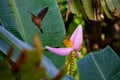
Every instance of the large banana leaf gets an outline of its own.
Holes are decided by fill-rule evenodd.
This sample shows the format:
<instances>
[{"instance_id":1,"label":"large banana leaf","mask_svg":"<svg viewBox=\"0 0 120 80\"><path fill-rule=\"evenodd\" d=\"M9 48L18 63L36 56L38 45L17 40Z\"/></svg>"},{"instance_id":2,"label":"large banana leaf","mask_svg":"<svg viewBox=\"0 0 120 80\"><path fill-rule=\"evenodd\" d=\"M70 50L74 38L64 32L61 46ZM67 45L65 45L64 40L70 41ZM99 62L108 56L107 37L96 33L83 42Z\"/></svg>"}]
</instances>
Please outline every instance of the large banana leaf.
<instances>
[{"instance_id":1,"label":"large banana leaf","mask_svg":"<svg viewBox=\"0 0 120 80\"><path fill-rule=\"evenodd\" d=\"M19 33L18 34L18 29L17 29L15 21L12 15L10 14L13 13L9 8L9 6L12 6L7 4L6 5L7 1L5 0L1 0L0 5L0 21L1 25L5 27L5 28L16 36L20 39L22 39Z\"/></svg>"},{"instance_id":2,"label":"large banana leaf","mask_svg":"<svg viewBox=\"0 0 120 80\"><path fill-rule=\"evenodd\" d=\"M34 33L38 33L40 37L43 44L43 46L48 45L56 47L60 45L65 35L65 30L63 22L60 14L59 9L57 5L55 0L6 0L9 2L6 4L11 5L10 8L10 10L14 12L14 13L11 14L14 16L17 26L18 31L19 31L23 38L27 43L32 44L32 37ZM42 27L42 29L44 33L42 35L41 33L37 27L33 23L31 20L31 15L27 12L29 11L36 15L40 12L41 8L42 9L46 7L49 7L48 10L47 14L46 14L41 23Z\"/></svg>"},{"instance_id":3,"label":"large banana leaf","mask_svg":"<svg viewBox=\"0 0 120 80\"><path fill-rule=\"evenodd\" d=\"M63 22L60 14L59 9L56 3L56 0L1 0L0 7L0 19L3 25L10 31L14 34L17 34L18 31L22 37L24 41L32 45L33 45L33 43L32 38L34 33L40 34L39 35L40 39L43 45L43 46L47 45L51 46L56 47L60 46L62 43L61 43L65 35L65 30ZM49 8L47 13L43 19L41 23L42 27L42 29L44 33L42 35L41 33L37 27L33 23L31 19L31 15L27 12L29 11L36 15L38 14L40 10L46 7L47 5ZM64 63L64 58L62 57L60 57L51 53L48 53L51 55L47 55L48 54L46 51L46 55L49 57L54 61L55 56L58 62L55 62L55 65L60 66Z\"/></svg>"},{"instance_id":4,"label":"large banana leaf","mask_svg":"<svg viewBox=\"0 0 120 80\"><path fill-rule=\"evenodd\" d=\"M110 47L109 46L107 47L102 50L97 51L89 53L87 56L77 62L77 64L79 75L80 80L119 80L120 78L120 59Z\"/></svg>"}]
</instances>

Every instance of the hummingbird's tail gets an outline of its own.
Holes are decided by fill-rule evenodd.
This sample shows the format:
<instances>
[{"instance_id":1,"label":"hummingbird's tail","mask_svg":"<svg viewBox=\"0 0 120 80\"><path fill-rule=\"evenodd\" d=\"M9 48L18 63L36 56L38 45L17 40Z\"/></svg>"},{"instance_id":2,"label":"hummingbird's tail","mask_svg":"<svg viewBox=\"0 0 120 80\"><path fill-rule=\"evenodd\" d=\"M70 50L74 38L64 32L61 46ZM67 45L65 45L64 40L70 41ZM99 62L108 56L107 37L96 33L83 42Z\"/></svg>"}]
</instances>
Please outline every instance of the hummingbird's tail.
<instances>
[{"instance_id":1,"label":"hummingbird's tail","mask_svg":"<svg viewBox=\"0 0 120 80\"><path fill-rule=\"evenodd\" d=\"M41 29L39 29L42 34L43 34L43 30Z\"/></svg>"}]
</instances>

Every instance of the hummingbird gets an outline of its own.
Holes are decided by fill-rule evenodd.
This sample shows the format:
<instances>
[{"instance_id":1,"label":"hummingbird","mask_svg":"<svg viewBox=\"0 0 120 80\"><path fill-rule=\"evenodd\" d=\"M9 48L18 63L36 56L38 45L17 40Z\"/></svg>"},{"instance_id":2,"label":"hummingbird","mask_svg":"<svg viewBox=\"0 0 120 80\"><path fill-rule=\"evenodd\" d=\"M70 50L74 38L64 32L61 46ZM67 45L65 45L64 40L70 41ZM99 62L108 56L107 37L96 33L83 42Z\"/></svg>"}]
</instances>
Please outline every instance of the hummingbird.
<instances>
[{"instance_id":1,"label":"hummingbird","mask_svg":"<svg viewBox=\"0 0 120 80\"><path fill-rule=\"evenodd\" d=\"M41 27L41 22L48 11L48 7L43 8L40 12L39 12L37 16L32 13L29 11L28 11L31 15L31 19L32 21L38 28L41 32L43 35L42 25Z\"/></svg>"}]
</instances>

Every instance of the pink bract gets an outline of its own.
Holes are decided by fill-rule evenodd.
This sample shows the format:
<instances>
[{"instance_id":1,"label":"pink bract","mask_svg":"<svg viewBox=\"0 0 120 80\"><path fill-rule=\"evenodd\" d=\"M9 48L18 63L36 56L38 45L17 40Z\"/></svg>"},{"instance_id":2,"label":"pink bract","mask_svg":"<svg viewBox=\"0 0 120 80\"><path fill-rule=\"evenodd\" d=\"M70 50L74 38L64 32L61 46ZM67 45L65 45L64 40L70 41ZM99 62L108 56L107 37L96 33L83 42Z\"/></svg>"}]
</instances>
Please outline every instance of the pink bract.
<instances>
[{"instance_id":1,"label":"pink bract","mask_svg":"<svg viewBox=\"0 0 120 80\"><path fill-rule=\"evenodd\" d=\"M69 54L70 52L71 54L72 48L54 48L47 46L45 48L54 53L58 55L64 56Z\"/></svg>"},{"instance_id":2,"label":"pink bract","mask_svg":"<svg viewBox=\"0 0 120 80\"><path fill-rule=\"evenodd\" d=\"M70 39L72 43L72 48L76 51L78 51L80 48L82 44L83 37L82 30L82 26L80 24L73 33Z\"/></svg>"},{"instance_id":3,"label":"pink bract","mask_svg":"<svg viewBox=\"0 0 120 80\"><path fill-rule=\"evenodd\" d=\"M72 43L72 47L70 48L55 48L47 46L45 48L54 53L58 55L65 56L69 54L73 51L77 52L76 53L76 56L79 56L78 52L79 53L78 51L81 47L83 38L82 27L83 26L79 25L78 26L75 30L70 38L70 39Z\"/></svg>"}]
</instances>

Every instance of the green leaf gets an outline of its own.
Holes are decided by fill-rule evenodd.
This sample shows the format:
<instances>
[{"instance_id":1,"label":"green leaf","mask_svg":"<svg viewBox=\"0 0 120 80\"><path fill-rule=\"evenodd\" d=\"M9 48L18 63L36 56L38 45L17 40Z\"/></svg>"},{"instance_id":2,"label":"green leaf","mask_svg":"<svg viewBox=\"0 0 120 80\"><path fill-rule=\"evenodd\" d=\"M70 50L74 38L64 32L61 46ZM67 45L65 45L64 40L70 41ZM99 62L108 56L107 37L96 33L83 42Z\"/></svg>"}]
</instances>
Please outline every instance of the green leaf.
<instances>
[{"instance_id":1,"label":"green leaf","mask_svg":"<svg viewBox=\"0 0 120 80\"><path fill-rule=\"evenodd\" d=\"M105 2L105 0L100 0L101 4L102 7L104 11L107 16L107 17L111 19L112 17L107 6Z\"/></svg>"},{"instance_id":2,"label":"green leaf","mask_svg":"<svg viewBox=\"0 0 120 80\"><path fill-rule=\"evenodd\" d=\"M78 0L68 0L68 7L70 8L71 12L75 14L79 17L81 17L81 13L86 20L87 20L87 17L84 10L82 5L80 1Z\"/></svg>"},{"instance_id":3,"label":"green leaf","mask_svg":"<svg viewBox=\"0 0 120 80\"><path fill-rule=\"evenodd\" d=\"M8 5L11 5L10 8L11 11L14 11L13 15L15 19L17 26L18 31L19 31L22 36L24 40L30 44L33 44L32 38L34 33L38 33L43 44L43 46L47 45L55 47L59 46L65 35L65 30L63 22L60 14L59 9L57 5L55 0L37 0L39 1L33 0L6 0L8 1ZM31 15L28 12L28 10L36 15L38 14L41 9L46 8L44 7L49 7L47 14L46 14L41 23L43 32L43 34L41 34L41 33L37 27L33 23L31 19Z\"/></svg>"},{"instance_id":4,"label":"green leaf","mask_svg":"<svg viewBox=\"0 0 120 80\"><path fill-rule=\"evenodd\" d=\"M46 50L45 55L48 56L57 68L60 68L64 65L65 61L65 57L64 56L60 56L55 54L48 51L47 52Z\"/></svg>"},{"instance_id":5,"label":"green leaf","mask_svg":"<svg viewBox=\"0 0 120 80\"><path fill-rule=\"evenodd\" d=\"M92 7L92 0L82 0L83 6L86 14L88 18L88 19L92 20L96 20L94 18L94 15Z\"/></svg>"},{"instance_id":6,"label":"green leaf","mask_svg":"<svg viewBox=\"0 0 120 80\"><path fill-rule=\"evenodd\" d=\"M2 15L2 23L5 24L7 23L7 25L4 25L5 27L8 26L8 27L12 32L14 29L18 30L22 37L24 41L32 45L33 45L33 40L32 42L33 34L35 33L39 34L40 39L42 42L43 46L47 46L46 45L54 47L59 47L62 43L63 38L64 40L65 34L65 30L62 18L58 7L56 3L56 0L38 0L40 1L32 0L2 0L0 4L1 4L0 12L2 13L1 17ZM41 9L42 9L48 6L49 8L47 13L41 22L43 33L42 35L38 28L34 24L31 19L31 15L28 12L28 10L34 14L37 15ZM63 60L62 61L65 59L63 58L59 58L61 57L57 56L57 61L61 62L59 61ZM52 57L50 57L52 60L55 58L54 54L51 54ZM61 64L57 66L61 66L64 62L62 62L61 63ZM57 62L54 63L56 66L58 62ZM17 33L12 33L15 34ZM11 17L8 17L9 16ZM12 26L14 27L11 27ZM47 55L47 52L46 53ZM49 57L48 55L47 56Z\"/></svg>"},{"instance_id":7,"label":"green leaf","mask_svg":"<svg viewBox=\"0 0 120 80\"><path fill-rule=\"evenodd\" d=\"M120 7L120 1L118 0L68 0L68 6L69 6L71 11L73 12L71 13L74 13L78 15L81 13L86 20L87 20L87 18L90 20L96 20L94 21L98 20L98 21L103 19L103 14L104 16L103 11L107 17L111 19L112 19L113 14L114 15L119 17Z\"/></svg>"},{"instance_id":8,"label":"green leaf","mask_svg":"<svg viewBox=\"0 0 120 80\"><path fill-rule=\"evenodd\" d=\"M69 7L72 13L77 14L77 15L80 15L80 13L78 9L78 6L80 6L80 5L78 5L79 3L78 0L68 0ZM77 3L77 4L76 4ZM77 6L78 5L78 6Z\"/></svg>"},{"instance_id":9,"label":"green leaf","mask_svg":"<svg viewBox=\"0 0 120 80\"><path fill-rule=\"evenodd\" d=\"M1 0L0 5L0 22L2 25L3 26L9 31L14 34L14 35L20 39L22 39L21 35L18 33L18 29L17 29L15 21L11 13L15 13L13 12L9 9L9 6L12 6L10 5L8 5L6 0Z\"/></svg>"},{"instance_id":10,"label":"green leaf","mask_svg":"<svg viewBox=\"0 0 120 80\"><path fill-rule=\"evenodd\" d=\"M69 7L72 13L76 14L78 16L82 15L81 14L82 12L82 14L87 21L86 15L88 18L88 19L93 20L94 20L94 16L92 8L92 1L90 0L80 0L82 1L76 0L68 0ZM88 15L88 13L89 13L89 14Z\"/></svg>"},{"instance_id":11,"label":"green leaf","mask_svg":"<svg viewBox=\"0 0 120 80\"><path fill-rule=\"evenodd\" d=\"M113 1L111 0L105 0L106 3L110 11L113 12L115 8L113 4Z\"/></svg>"},{"instance_id":12,"label":"green leaf","mask_svg":"<svg viewBox=\"0 0 120 80\"><path fill-rule=\"evenodd\" d=\"M80 80L118 80L120 79L119 75L120 77L120 59L115 53L108 45L107 47L102 50L97 51L89 53L89 54L82 59L77 62L77 64L79 75Z\"/></svg>"}]
</instances>

